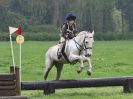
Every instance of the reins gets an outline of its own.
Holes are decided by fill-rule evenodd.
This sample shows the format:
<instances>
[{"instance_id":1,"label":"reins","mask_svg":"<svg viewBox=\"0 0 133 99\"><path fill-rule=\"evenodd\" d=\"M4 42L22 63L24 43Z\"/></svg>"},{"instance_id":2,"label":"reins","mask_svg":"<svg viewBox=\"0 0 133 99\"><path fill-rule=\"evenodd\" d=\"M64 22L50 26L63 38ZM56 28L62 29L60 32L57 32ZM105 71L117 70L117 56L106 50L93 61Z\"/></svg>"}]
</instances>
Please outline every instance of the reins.
<instances>
[{"instance_id":1,"label":"reins","mask_svg":"<svg viewBox=\"0 0 133 99\"><path fill-rule=\"evenodd\" d=\"M87 47L85 46L85 38L87 38L87 36L85 36L83 42L84 42L84 46L85 46L85 48L76 41L75 38L73 39L76 45L76 47L79 49L80 52L82 47L83 48L83 50L86 50L86 49L92 49L91 47ZM77 45L79 45L77 46ZM80 46L78 47L78 46ZM79 47L81 47L79 48Z\"/></svg>"}]
</instances>

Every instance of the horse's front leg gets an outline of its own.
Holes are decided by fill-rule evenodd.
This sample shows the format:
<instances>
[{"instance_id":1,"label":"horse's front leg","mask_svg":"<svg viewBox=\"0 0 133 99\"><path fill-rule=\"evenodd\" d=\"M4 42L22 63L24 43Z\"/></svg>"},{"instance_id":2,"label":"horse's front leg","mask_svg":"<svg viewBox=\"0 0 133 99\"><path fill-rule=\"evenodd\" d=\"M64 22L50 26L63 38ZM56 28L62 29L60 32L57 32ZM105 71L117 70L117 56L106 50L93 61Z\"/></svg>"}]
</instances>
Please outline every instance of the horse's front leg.
<instances>
[{"instance_id":1,"label":"horse's front leg","mask_svg":"<svg viewBox=\"0 0 133 99\"><path fill-rule=\"evenodd\" d=\"M83 62L83 60L81 59L78 61L80 62L80 66L77 71L77 73L81 73L84 67Z\"/></svg>"},{"instance_id":2,"label":"horse's front leg","mask_svg":"<svg viewBox=\"0 0 133 99\"><path fill-rule=\"evenodd\" d=\"M77 73L81 73L84 67L83 63L83 59L82 56L74 55L70 55L69 59L71 60L69 61L79 60L80 66L77 71Z\"/></svg>"},{"instance_id":3,"label":"horse's front leg","mask_svg":"<svg viewBox=\"0 0 133 99\"><path fill-rule=\"evenodd\" d=\"M90 75L92 74L92 66L90 57L87 58L87 59L89 66L88 67L87 74Z\"/></svg>"}]
</instances>

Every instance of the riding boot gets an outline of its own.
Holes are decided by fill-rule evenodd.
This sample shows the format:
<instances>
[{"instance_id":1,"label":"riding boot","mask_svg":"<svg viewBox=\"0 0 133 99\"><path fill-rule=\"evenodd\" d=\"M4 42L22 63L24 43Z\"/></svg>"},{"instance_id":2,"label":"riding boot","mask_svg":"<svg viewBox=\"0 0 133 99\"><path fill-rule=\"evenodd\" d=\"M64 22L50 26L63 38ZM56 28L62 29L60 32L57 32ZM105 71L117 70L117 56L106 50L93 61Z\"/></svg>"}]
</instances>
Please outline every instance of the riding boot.
<instances>
[{"instance_id":1,"label":"riding boot","mask_svg":"<svg viewBox=\"0 0 133 99\"><path fill-rule=\"evenodd\" d=\"M64 43L61 43L60 46L59 50L57 56L58 54L58 58L59 60L62 56L62 50Z\"/></svg>"}]
</instances>

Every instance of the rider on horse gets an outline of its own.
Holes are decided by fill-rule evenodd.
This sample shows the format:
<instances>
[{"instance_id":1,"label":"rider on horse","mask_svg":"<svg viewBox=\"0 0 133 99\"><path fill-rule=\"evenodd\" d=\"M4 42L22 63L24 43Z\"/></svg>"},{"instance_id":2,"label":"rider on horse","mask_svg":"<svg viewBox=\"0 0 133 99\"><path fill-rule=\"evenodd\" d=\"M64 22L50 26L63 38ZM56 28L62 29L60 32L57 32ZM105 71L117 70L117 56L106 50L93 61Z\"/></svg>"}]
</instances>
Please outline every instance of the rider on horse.
<instances>
[{"instance_id":1,"label":"rider on horse","mask_svg":"<svg viewBox=\"0 0 133 99\"><path fill-rule=\"evenodd\" d=\"M58 53L58 58L59 60L62 56L62 49L65 43L65 41L73 38L77 35L76 22L76 15L73 13L71 12L67 14L66 17L66 21L63 25L60 30L61 31L60 40L60 47Z\"/></svg>"}]
</instances>

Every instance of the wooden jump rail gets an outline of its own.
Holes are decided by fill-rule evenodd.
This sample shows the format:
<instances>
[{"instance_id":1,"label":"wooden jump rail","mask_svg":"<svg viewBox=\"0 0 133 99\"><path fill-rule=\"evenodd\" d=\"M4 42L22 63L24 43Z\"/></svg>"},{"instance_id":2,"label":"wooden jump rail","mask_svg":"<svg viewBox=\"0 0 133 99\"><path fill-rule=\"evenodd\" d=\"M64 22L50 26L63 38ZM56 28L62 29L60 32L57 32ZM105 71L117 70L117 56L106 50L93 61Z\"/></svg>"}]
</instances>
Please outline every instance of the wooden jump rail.
<instances>
[{"instance_id":1,"label":"wooden jump rail","mask_svg":"<svg viewBox=\"0 0 133 99\"><path fill-rule=\"evenodd\" d=\"M10 73L8 74L0 74L0 99L2 98L3 99L26 99L28 98L24 96L20 96L21 94L21 89L20 78L20 74L18 66L17 68L16 66L14 70L14 67L10 67Z\"/></svg>"},{"instance_id":2,"label":"wooden jump rail","mask_svg":"<svg viewBox=\"0 0 133 99\"><path fill-rule=\"evenodd\" d=\"M133 90L133 76L129 76L131 77L121 77L105 78L95 78L87 79L71 80L63 80L55 81L57 80L50 81L46 81L30 82L23 82L21 83L22 89L23 90L44 90L44 94L48 95L49 94L55 93L56 88L57 89L72 88L76 88L91 87L100 87L115 86L123 86L124 93L125 92L132 92Z\"/></svg>"}]
</instances>

